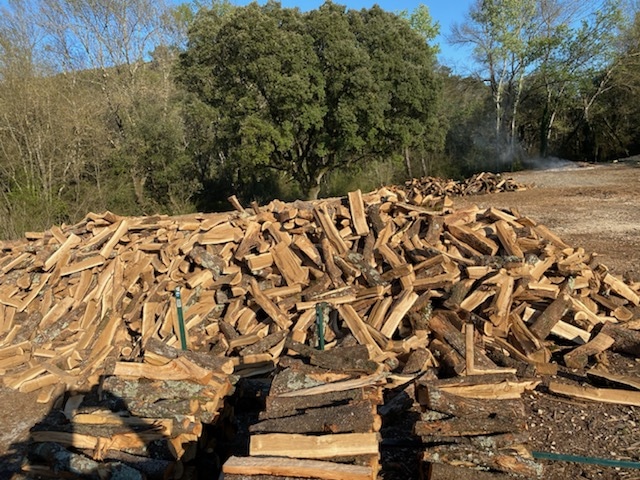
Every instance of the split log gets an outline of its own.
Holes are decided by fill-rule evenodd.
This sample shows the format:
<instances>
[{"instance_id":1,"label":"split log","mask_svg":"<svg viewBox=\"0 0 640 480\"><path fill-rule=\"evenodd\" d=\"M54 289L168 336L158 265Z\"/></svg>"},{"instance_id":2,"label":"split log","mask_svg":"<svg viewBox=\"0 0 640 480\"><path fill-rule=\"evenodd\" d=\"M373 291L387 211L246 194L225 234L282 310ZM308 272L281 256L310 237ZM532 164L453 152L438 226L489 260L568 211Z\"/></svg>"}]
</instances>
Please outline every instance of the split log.
<instances>
[{"instance_id":1,"label":"split log","mask_svg":"<svg viewBox=\"0 0 640 480\"><path fill-rule=\"evenodd\" d=\"M271 395L266 398L266 410L259 415L260 420L290 416L304 411L307 409L338 405L348 403L368 400L378 404L382 404L382 396L381 389L375 387L373 388L360 388L303 396L289 397L273 396Z\"/></svg>"},{"instance_id":2,"label":"split log","mask_svg":"<svg viewBox=\"0 0 640 480\"><path fill-rule=\"evenodd\" d=\"M285 347L298 353L308 358L311 364L326 369L345 372L359 372L371 374L378 372L381 365L371 360L368 346L364 345L358 345L350 347L335 347L330 350L322 351L314 349L306 345L288 339L285 343Z\"/></svg>"},{"instance_id":3,"label":"split log","mask_svg":"<svg viewBox=\"0 0 640 480\"><path fill-rule=\"evenodd\" d=\"M589 400L599 402L635 406L640 406L640 392L627 390L595 388L591 387L570 385L552 381L549 385L549 391L556 394L573 398L585 400Z\"/></svg>"},{"instance_id":4,"label":"split log","mask_svg":"<svg viewBox=\"0 0 640 480\"><path fill-rule=\"evenodd\" d=\"M551 333L553 328L562 318L572 305L569 296L565 294L563 294L551 303L533 323L529 328L532 333L541 340L543 340Z\"/></svg>"},{"instance_id":5,"label":"split log","mask_svg":"<svg viewBox=\"0 0 640 480\"><path fill-rule=\"evenodd\" d=\"M480 467L512 474L520 475L526 478L543 478L543 466L531 459L516 455L509 455L505 453L481 450L470 447L455 445L444 445L442 446L437 446L427 449L422 455L422 461L433 463L444 463L457 466L464 466L470 468L476 468Z\"/></svg>"},{"instance_id":6,"label":"split log","mask_svg":"<svg viewBox=\"0 0 640 480\"><path fill-rule=\"evenodd\" d=\"M464 357L466 353L466 341L465 336L448 321L444 316L435 311L428 322L428 326L439 340L447 343L457 351L460 355ZM494 370L498 368L486 355L477 349L474 349L474 363L475 367L482 370L487 369Z\"/></svg>"},{"instance_id":7,"label":"split log","mask_svg":"<svg viewBox=\"0 0 640 480\"><path fill-rule=\"evenodd\" d=\"M314 459L325 459L340 456L350 456L378 454L379 435L375 433L346 433L338 434L315 436L292 434L275 434L253 435L250 440L249 452L251 456L269 456Z\"/></svg>"},{"instance_id":8,"label":"split log","mask_svg":"<svg viewBox=\"0 0 640 480\"><path fill-rule=\"evenodd\" d=\"M369 401L360 402L343 405L310 409L298 415L274 419L267 419L251 426L249 431L253 433L366 433L379 431L381 424L381 418L375 414L376 404Z\"/></svg>"},{"instance_id":9,"label":"split log","mask_svg":"<svg viewBox=\"0 0 640 480\"><path fill-rule=\"evenodd\" d=\"M280 394L279 397L295 397L321 394L349 390L359 388L381 385L386 383L386 374L379 373L355 379L333 382L322 385L301 389Z\"/></svg>"},{"instance_id":10,"label":"split log","mask_svg":"<svg viewBox=\"0 0 640 480\"><path fill-rule=\"evenodd\" d=\"M66 475L80 476L84 478L108 477L113 478L125 478L133 480L142 480L146 477L139 470L131 467L119 462L113 462L105 464L96 461L79 454L70 452L60 444L46 441L48 442L36 443L30 450L29 455L34 461L44 461L51 469L52 475Z\"/></svg>"},{"instance_id":11,"label":"split log","mask_svg":"<svg viewBox=\"0 0 640 480\"><path fill-rule=\"evenodd\" d=\"M257 475L267 475L270 479L275 476L329 480L372 480L376 475L371 467L343 464L332 462L312 460L291 459L279 457L231 457L225 463L222 470L226 477L230 475L250 475L252 479Z\"/></svg>"},{"instance_id":12,"label":"split log","mask_svg":"<svg viewBox=\"0 0 640 480\"><path fill-rule=\"evenodd\" d=\"M164 381L141 381L112 376L104 379L102 383L102 391L106 394L124 400L130 414L141 417L164 418L175 418L180 415L193 415L199 418L203 423L211 423L216 416L221 405L222 399L231 392L232 388L228 378L215 385L201 385L193 382L168 380Z\"/></svg>"},{"instance_id":13,"label":"split log","mask_svg":"<svg viewBox=\"0 0 640 480\"><path fill-rule=\"evenodd\" d=\"M478 399L462 397L442 390L432 384L428 383L425 386L426 392L425 403L429 409L457 417L476 416L490 417L500 415L516 419L525 417L524 406L523 402L518 399L504 400L482 399Z\"/></svg>"},{"instance_id":14,"label":"split log","mask_svg":"<svg viewBox=\"0 0 640 480\"><path fill-rule=\"evenodd\" d=\"M435 339L430 342L429 348L433 353L435 357L442 365L446 366L451 373L458 375L460 375L464 373L466 369L466 365L465 358L449 345L445 342Z\"/></svg>"},{"instance_id":15,"label":"split log","mask_svg":"<svg viewBox=\"0 0 640 480\"><path fill-rule=\"evenodd\" d=\"M620 325L608 322L600 326L598 326L593 330L592 334L604 334L612 338L614 342L611 348L614 351L631 355L635 357L640 357L640 331L630 330Z\"/></svg>"},{"instance_id":16,"label":"split log","mask_svg":"<svg viewBox=\"0 0 640 480\"><path fill-rule=\"evenodd\" d=\"M564 355L564 362L567 367L576 369L583 368L587 365L590 356L596 355L610 348L615 342L613 338L601 332L596 335L589 342L574 349Z\"/></svg>"},{"instance_id":17,"label":"split log","mask_svg":"<svg viewBox=\"0 0 640 480\"><path fill-rule=\"evenodd\" d=\"M482 375L475 375L439 380L432 382L435 387L443 391L467 398L486 399L495 399L499 400L520 398L521 394L527 390L533 390L541 381L537 379L519 379L511 374L486 374Z\"/></svg>"},{"instance_id":18,"label":"split log","mask_svg":"<svg viewBox=\"0 0 640 480\"><path fill-rule=\"evenodd\" d=\"M601 382L612 383L619 385L622 385L626 387L630 387L636 390L640 390L640 379L636 377L627 376L623 375L619 375L608 372L599 368L591 368L587 373L588 377L593 380L597 380Z\"/></svg>"},{"instance_id":19,"label":"split log","mask_svg":"<svg viewBox=\"0 0 640 480\"><path fill-rule=\"evenodd\" d=\"M135 378L145 378L153 380L190 380L205 385L209 382L215 373L203 368L190 361L185 357L180 357L169 361L164 365L159 366L141 363L125 362L116 362L113 371L109 373L119 376Z\"/></svg>"}]
</instances>

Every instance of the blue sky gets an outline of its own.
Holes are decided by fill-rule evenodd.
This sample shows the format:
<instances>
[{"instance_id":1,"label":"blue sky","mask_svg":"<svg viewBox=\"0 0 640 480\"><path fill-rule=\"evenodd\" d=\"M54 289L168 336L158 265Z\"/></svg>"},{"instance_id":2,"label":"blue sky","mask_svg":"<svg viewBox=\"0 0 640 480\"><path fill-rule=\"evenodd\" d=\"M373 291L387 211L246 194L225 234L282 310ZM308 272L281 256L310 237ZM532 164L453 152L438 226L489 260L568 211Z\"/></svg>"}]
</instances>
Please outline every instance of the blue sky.
<instances>
[{"instance_id":1,"label":"blue sky","mask_svg":"<svg viewBox=\"0 0 640 480\"><path fill-rule=\"evenodd\" d=\"M449 34L452 23L458 23L462 22L471 5L476 0L380 0L376 1L368 0L332 0L336 3L344 5L351 9L368 8L376 4L388 11L395 12L405 10L410 11L418 7L421 3L427 6L432 16L440 25L441 34L437 40L441 49L439 57L441 63L451 67L459 74L469 74L472 68L469 50L447 45L445 37ZM284 7L298 7L302 10L310 10L320 6L325 0L279 0ZM235 4L242 5L249 4L251 0L229 0ZM190 0L167 0L174 5ZM0 0L0 7L7 6L7 0ZM261 4L266 0L258 0Z\"/></svg>"}]
</instances>

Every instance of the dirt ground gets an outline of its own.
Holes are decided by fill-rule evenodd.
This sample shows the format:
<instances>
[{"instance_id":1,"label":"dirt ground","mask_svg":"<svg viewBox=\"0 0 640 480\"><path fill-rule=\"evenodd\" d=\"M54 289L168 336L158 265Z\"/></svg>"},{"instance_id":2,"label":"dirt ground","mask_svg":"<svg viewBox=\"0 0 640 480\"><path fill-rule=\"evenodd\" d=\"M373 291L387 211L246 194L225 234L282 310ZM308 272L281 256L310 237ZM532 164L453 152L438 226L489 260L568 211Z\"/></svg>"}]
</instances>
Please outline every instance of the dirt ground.
<instances>
[{"instance_id":1,"label":"dirt ground","mask_svg":"<svg viewBox=\"0 0 640 480\"><path fill-rule=\"evenodd\" d=\"M586 251L598 253L603 264L608 266L615 275L640 281L640 159L633 158L616 164L598 165L577 164L547 165L547 170L531 170L507 175L535 187L525 191L494 194L455 199L456 207L475 203L482 207L490 206L516 208L523 214L547 226L571 245L584 247ZM532 450L598 457L610 459L640 461L640 408L565 400L548 394L542 388L526 396ZM51 406L36 404L34 395L24 395L0 387L0 480L19 478L12 474L19 466L23 442L27 439L30 428L46 414ZM622 469L565 462L544 461L547 479L640 479L640 470ZM624 358L608 354L602 361L609 362L613 371L640 376L640 359ZM581 380L581 372L561 371L563 375ZM407 478L415 478L413 468L403 465Z\"/></svg>"}]
</instances>

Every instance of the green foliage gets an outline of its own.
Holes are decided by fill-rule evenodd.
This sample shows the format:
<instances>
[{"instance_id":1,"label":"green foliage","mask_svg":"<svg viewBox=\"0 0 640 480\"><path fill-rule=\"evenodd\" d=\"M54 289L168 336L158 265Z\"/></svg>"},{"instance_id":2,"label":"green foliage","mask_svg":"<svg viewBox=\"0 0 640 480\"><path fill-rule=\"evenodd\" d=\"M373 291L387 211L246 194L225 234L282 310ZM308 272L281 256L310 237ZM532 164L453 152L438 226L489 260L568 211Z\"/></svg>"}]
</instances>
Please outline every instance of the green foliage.
<instances>
[{"instance_id":1,"label":"green foliage","mask_svg":"<svg viewBox=\"0 0 640 480\"><path fill-rule=\"evenodd\" d=\"M188 91L214 112L213 142L208 142L213 150L203 155L210 159L221 158L232 165L238 181L248 173L262 172L266 169L277 170L291 177L309 197L317 196L322 178L331 171L348 167L352 163L400 151L405 146L424 145L429 142L427 127L434 113L439 87L434 75L434 53L408 22L377 7L357 12L329 2L308 13L282 8L279 3L269 2L264 7L254 3L234 11L224 18L214 11L202 11L196 19L190 32L189 47L181 59L179 77Z\"/></svg>"}]
</instances>

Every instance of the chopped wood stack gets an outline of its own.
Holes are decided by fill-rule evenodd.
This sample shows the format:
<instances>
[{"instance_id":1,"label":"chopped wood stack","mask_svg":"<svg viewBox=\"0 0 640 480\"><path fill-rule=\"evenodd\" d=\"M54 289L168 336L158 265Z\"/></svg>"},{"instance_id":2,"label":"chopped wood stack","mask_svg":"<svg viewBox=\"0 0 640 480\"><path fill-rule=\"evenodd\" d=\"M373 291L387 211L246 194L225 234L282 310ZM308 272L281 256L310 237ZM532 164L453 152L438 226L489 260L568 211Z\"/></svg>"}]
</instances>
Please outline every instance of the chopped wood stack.
<instances>
[{"instance_id":1,"label":"chopped wood stack","mask_svg":"<svg viewBox=\"0 0 640 480\"><path fill-rule=\"evenodd\" d=\"M161 389L166 381L186 381L206 388L212 400L179 412L207 422L215 418L220 400L230 389L223 378L232 371L241 377L272 372L281 360L283 351L303 344L314 347L323 339L328 348L344 346L346 338L367 349L374 364L415 375L439 361L442 375L501 373L505 367L524 375L553 374L557 365L550 363L550 336L575 344L578 349L565 355L566 365L575 366L608 348L635 352L628 326L637 328L640 284L625 284L581 248L571 248L547 228L513 210L468 208L452 211L441 201L436 212L423 196L383 188L366 196L354 191L345 198L287 204L278 201L246 211L236 200L236 213L132 218L91 214L74 226L54 227L43 233L27 233L24 240L0 243L0 368L4 385L26 392L39 391L41 401L46 402L62 387L68 390L89 390L103 376L153 379ZM181 344L178 312L174 293L180 287L189 355L165 350ZM317 308L331 312L323 322L316 322ZM464 328L474 325L473 342L465 341Z\"/></svg>"},{"instance_id":2,"label":"chopped wood stack","mask_svg":"<svg viewBox=\"0 0 640 480\"><path fill-rule=\"evenodd\" d=\"M453 197L510 191L520 191L529 188L528 186L517 182L510 178L504 177L498 174L483 172L475 175L462 181L448 180L435 177L424 177L407 181L401 189L405 194L404 201L408 200L417 205L423 205L432 204L438 200L447 197Z\"/></svg>"},{"instance_id":3,"label":"chopped wood stack","mask_svg":"<svg viewBox=\"0 0 640 480\"><path fill-rule=\"evenodd\" d=\"M525 444L528 440L526 418L521 393L536 386L538 381L521 381L512 374L485 374L458 377L446 380L432 380L419 382L418 397L424 409L420 420L415 425L415 434L421 437L425 448L420 457L425 463L426 479L438 478L442 464L457 467L462 478L476 478L477 471L493 471L526 478L543 478L542 466L533 460ZM486 478L503 478L498 475Z\"/></svg>"},{"instance_id":4,"label":"chopped wood stack","mask_svg":"<svg viewBox=\"0 0 640 480\"><path fill-rule=\"evenodd\" d=\"M281 359L281 366L287 366L275 375L266 402L266 409L260 413L259 421L250 427L249 457L232 457L222 466L226 479L233 480L238 475L250 478L257 475L272 475L281 478L307 477L321 479L348 480L354 478L362 480L374 480L379 470L379 431L382 423L376 409L382 402L382 389L379 385L384 383L384 376L380 374L378 365L370 360L368 348L362 346L338 347L328 351L319 351L291 341L291 347L313 364L306 364L287 356ZM317 365L336 366L336 370L323 368ZM338 368L342 362L345 368Z\"/></svg>"},{"instance_id":5,"label":"chopped wood stack","mask_svg":"<svg viewBox=\"0 0 640 480\"><path fill-rule=\"evenodd\" d=\"M183 464L195 458L198 440L203 433L203 423L213 423L220 412L224 398L234 390L228 376L233 370L232 361L192 352L178 351L153 338L147 342L145 356L150 363L117 362L106 369L112 374L101 379L98 400L92 395L77 394L66 401L63 411L65 418L51 416L54 421L43 422L32 431L31 439L34 443L29 453L33 460L27 470L42 475L68 471L94 477L98 471L113 474L115 468L127 473L127 478L180 478Z\"/></svg>"}]
</instances>

